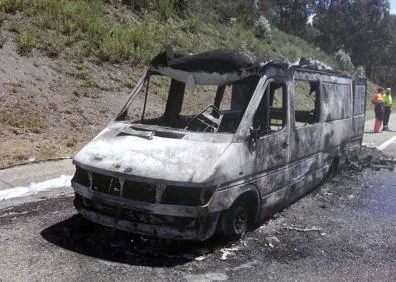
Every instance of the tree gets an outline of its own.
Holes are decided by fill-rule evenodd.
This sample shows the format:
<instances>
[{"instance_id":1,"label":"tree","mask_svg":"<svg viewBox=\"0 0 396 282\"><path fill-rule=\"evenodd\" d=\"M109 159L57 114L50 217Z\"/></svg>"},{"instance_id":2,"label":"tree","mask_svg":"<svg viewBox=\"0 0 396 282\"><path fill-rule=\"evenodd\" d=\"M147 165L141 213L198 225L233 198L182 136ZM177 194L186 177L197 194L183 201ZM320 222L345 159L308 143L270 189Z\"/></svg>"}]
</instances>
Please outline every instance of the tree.
<instances>
[{"instance_id":1,"label":"tree","mask_svg":"<svg viewBox=\"0 0 396 282\"><path fill-rule=\"evenodd\" d=\"M316 4L316 18L314 25L319 31L319 35L312 41L327 52L331 53L341 48L351 55L352 60L355 65L363 65L369 78L382 84L392 79L395 80L396 74L390 74L390 70L394 70L395 61L394 52L396 46L395 41L396 24L393 16L389 15L389 1L384 0L319 0Z\"/></svg>"},{"instance_id":2,"label":"tree","mask_svg":"<svg viewBox=\"0 0 396 282\"><path fill-rule=\"evenodd\" d=\"M284 31L304 38L306 32L307 22L308 16L312 15L314 11L315 5L315 0L281 0L277 1L277 5L272 9L272 21L277 24L280 29Z\"/></svg>"}]
</instances>

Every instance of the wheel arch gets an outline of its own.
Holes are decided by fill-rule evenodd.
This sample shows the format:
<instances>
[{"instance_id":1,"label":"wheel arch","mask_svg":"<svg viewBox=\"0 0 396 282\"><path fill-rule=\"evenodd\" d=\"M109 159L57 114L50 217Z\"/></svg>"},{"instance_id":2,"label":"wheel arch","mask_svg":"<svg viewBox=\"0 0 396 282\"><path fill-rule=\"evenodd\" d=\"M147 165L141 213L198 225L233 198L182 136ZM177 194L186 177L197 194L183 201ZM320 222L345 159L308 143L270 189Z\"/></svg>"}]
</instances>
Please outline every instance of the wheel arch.
<instances>
[{"instance_id":1,"label":"wheel arch","mask_svg":"<svg viewBox=\"0 0 396 282\"><path fill-rule=\"evenodd\" d=\"M241 185L236 187L232 187L224 190L218 191L216 197L210 202L209 209L211 212L222 211L229 209L237 200L242 200L247 202L248 204L247 206L249 210L249 218L252 223L258 220L261 203L261 199L259 189L255 185L248 183L250 184Z\"/></svg>"}]
</instances>

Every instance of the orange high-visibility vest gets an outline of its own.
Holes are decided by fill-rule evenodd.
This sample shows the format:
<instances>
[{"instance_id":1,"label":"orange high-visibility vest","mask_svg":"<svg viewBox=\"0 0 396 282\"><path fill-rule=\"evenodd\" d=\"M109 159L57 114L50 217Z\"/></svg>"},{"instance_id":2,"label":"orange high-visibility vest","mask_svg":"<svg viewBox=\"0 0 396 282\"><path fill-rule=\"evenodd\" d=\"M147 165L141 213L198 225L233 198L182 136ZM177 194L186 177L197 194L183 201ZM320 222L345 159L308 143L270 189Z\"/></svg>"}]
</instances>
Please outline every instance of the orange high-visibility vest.
<instances>
[{"instance_id":1,"label":"orange high-visibility vest","mask_svg":"<svg viewBox=\"0 0 396 282\"><path fill-rule=\"evenodd\" d=\"M374 105L375 104L379 102L383 102L383 95L380 93L376 93L372 96L371 101Z\"/></svg>"}]
</instances>

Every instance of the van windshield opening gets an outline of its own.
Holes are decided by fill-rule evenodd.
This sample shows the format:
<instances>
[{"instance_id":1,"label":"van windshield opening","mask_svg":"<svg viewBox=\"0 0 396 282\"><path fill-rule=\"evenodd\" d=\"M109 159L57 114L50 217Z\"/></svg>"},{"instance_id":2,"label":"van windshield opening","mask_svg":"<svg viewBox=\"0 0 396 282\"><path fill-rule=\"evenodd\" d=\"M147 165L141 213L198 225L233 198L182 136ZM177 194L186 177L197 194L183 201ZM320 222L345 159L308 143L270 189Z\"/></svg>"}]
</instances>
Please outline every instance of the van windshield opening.
<instances>
[{"instance_id":1,"label":"van windshield opening","mask_svg":"<svg viewBox=\"0 0 396 282\"><path fill-rule=\"evenodd\" d=\"M245 110L257 85L259 78L258 76L251 76L227 85L196 85L191 89L187 89L186 84L159 74L150 74L144 80L142 86L136 93L132 93L132 99L128 101L124 111L119 114L117 120L121 120L136 124L155 125L160 127L191 131L214 133L218 132L227 133L234 133L237 129L242 118Z\"/></svg>"}]
</instances>

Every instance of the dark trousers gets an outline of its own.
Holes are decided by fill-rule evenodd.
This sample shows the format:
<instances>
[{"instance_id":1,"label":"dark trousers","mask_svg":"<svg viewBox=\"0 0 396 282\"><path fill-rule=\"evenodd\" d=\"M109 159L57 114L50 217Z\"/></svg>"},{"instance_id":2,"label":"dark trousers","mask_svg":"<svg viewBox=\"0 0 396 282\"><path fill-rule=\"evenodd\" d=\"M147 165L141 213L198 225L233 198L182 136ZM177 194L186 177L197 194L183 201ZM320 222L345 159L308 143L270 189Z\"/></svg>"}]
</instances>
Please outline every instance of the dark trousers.
<instances>
[{"instance_id":1,"label":"dark trousers","mask_svg":"<svg viewBox=\"0 0 396 282\"><path fill-rule=\"evenodd\" d=\"M384 117L384 108L383 103L376 103L375 106L374 110L375 114L375 119L383 121Z\"/></svg>"},{"instance_id":2,"label":"dark trousers","mask_svg":"<svg viewBox=\"0 0 396 282\"><path fill-rule=\"evenodd\" d=\"M386 127L388 126L388 124L391 112L391 107L387 106L385 106L384 109L384 113L383 126Z\"/></svg>"}]
</instances>

